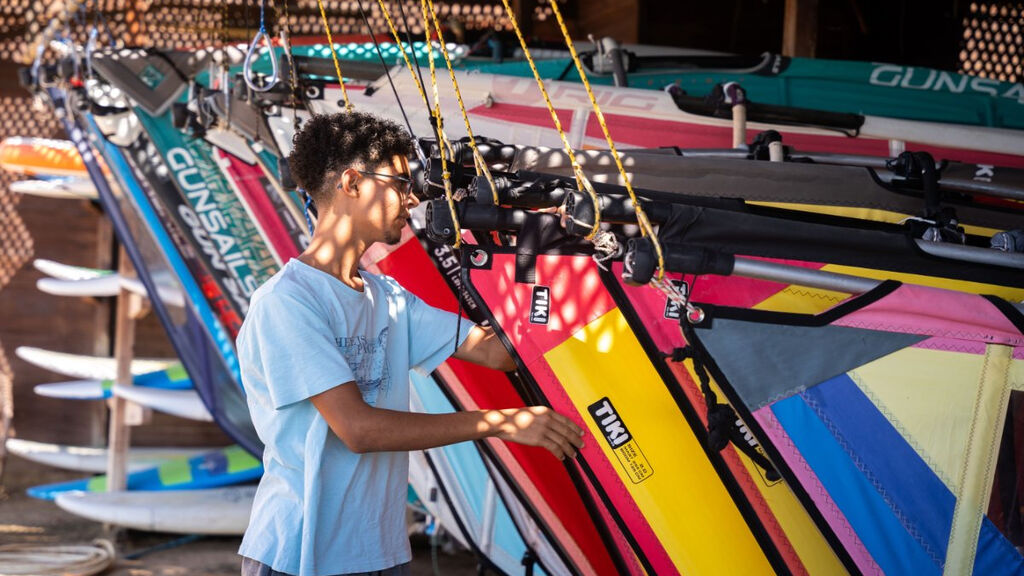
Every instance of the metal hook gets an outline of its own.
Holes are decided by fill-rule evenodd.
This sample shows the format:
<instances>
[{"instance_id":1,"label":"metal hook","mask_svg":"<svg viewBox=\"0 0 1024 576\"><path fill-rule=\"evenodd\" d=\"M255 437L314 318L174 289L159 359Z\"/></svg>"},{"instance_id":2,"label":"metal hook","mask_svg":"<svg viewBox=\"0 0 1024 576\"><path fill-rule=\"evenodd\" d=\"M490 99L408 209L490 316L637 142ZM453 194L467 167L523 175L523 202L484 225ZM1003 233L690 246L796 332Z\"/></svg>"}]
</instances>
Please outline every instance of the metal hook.
<instances>
[{"instance_id":1,"label":"metal hook","mask_svg":"<svg viewBox=\"0 0 1024 576\"><path fill-rule=\"evenodd\" d=\"M245 82L250 89L256 92L266 92L272 89L279 80L279 72L277 60L273 45L272 39L267 33L262 20L262 4L261 7L261 25L259 30L250 45L243 64L243 74ZM264 79L262 87L255 82L253 67L253 58L258 48L261 38L264 39L268 49L271 62L272 71L270 75Z\"/></svg>"}]
</instances>

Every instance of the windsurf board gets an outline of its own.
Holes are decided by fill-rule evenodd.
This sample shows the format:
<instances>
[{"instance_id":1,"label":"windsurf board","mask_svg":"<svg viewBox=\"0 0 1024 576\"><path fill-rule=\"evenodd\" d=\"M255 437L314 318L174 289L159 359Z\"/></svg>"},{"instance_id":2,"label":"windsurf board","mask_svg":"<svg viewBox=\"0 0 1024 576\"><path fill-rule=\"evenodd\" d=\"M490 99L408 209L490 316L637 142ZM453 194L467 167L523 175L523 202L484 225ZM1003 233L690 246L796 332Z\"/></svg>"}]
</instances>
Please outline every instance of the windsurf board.
<instances>
[{"instance_id":1,"label":"windsurf board","mask_svg":"<svg viewBox=\"0 0 1024 576\"><path fill-rule=\"evenodd\" d=\"M213 422L213 418L196 390L171 390L138 386L123 386L115 384L111 387L113 394L151 409L190 420Z\"/></svg>"},{"instance_id":2,"label":"windsurf board","mask_svg":"<svg viewBox=\"0 0 1024 576\"><path fill-rule=\"evenodd\" d=\"M84 163L76 148L70 141L40 138L13 136L0 141L0 168L9 172L55 176L68 176L80 178L89 178Z\"/></svg>"},{"instance_id":3,"label":"windsurf board","mask_svg":"<svg viewBox=\"0 0 1024 576\"><path fill-rule=\"evenodd\" d=\"M114 274L112 270L91 268L71 265L66 264L52 260L38 258L33 261L33 266L39 271L48 276L59 279L70 280L82 280L95 278Z\"/></svg>"},{"instance_id":4,"label":"windsurf board","mask_svg":"<svg viewBox=\"0 0 1024 576\"><path fill-rule=\"evenodd\" d=\"M195 490L175 490L156 493L148 492L71 492L59 494L55 498L57 505L68 512L91 520L139 530L187 534L242 535L247 527L256 490L255 484L222 488Z\"/></svg>"},{"instance_id":5,"label":"windsurf board","mask_svg":"<svg viewBox=\"0 0 1024 576\"><path fill-rule=\"evenodd\" d=\"M113 380L116 376L116 359L111 357L105 357L57 352L35 347L22 346L15 349L15 354L21 359L38 367L74 378L87 379L108 379ZM132 361L131 370L134 375L140 375L168 369L178 363L176 359L146 358L139 358Z\"/></svg>"},{"instance_id":6,"label":"windsurf board","mask_svg":"<svg viewBox=\"0 0 1024 576\"><path fill-rule=\"evenodd\" d=\"M126 488L130 491L146 491L189 490L222 487L257 480L263 473L262 462L238 445L233 445L187 458L170 460L159 466L131 473L127 476ZM57 494L74 491L95 492L105 492L107 488L106 475L102 475L84 479L30 487L26 492L32 497L51 501Z\"/></svg>"},{"instance_id":7,"label":"windsurf board","mask_svg":"<svg viewBox=\"0 0 1024 576\"><path fill-rule=\"evenodd\" d=\"M34 387L35 393L47 397L63 399L90 400L106 399L112 396L115 383L111 380L86 379L53 383L40 384ZM175 391L194 391L192 382L181 365L176 365L166 370L137 376L133 378L133 387L140 387L150 389L159 389Z\"/></svg>"},{"instance_id":8,"label":"windsurf board","mask_svg":"<svg viewBox=\"0 0 1024 576\"><path fill-rule=\"evenodd\" d=\"M98 199L97 192L90 181L74 178L60 178L58 179L34 179L17 181L8 185L8 189L14 193L54 199L83 199L94 200Z\"/></svg>"},{"instance_id":9,"label":"windsurf board","mask_svg":"<svg viewBox=\"0 0 1024 576\"><path fill-rule=\"evenodd\" d=\"M32 441L18 438L10 438L4 443L8 452L24 459L48 466L86 473L105 473L108 457L108 449L104 447L87 447L64 445ZM135 472L158 466L170 460L192 457L216 449L208 447L131 447L128 453L128 472Z\"/></svg>"}]
</instances>

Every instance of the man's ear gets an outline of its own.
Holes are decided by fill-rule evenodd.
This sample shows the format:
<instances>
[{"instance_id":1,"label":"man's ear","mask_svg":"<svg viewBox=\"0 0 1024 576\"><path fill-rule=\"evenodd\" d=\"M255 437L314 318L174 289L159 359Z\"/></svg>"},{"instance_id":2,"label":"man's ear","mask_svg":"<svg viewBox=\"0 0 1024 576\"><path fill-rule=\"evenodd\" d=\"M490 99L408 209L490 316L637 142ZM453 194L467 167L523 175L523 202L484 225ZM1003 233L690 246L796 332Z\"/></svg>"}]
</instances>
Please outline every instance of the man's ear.
<instances>
[{"instance_id":1,"label":"man's ear","mask_svg":"<svg viewBox=\"0 0 1024 576\"><path fill-rule=\"evenodd\" d=\"M353 168L348 168L342 172L340 177L337 182L337 190L354 197L358 195L358 183L361 177L358 171Z\"/></svg>"}]
</instances>

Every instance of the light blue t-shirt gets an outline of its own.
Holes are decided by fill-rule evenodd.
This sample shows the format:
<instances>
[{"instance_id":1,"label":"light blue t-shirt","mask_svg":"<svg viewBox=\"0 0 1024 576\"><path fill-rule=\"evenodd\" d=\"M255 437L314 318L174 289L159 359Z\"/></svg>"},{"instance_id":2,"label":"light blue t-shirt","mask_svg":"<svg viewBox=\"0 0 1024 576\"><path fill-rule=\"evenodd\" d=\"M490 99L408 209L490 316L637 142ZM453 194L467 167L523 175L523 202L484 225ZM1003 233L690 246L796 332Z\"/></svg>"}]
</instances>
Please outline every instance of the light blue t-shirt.
<instances>
[{"instance_id":1,"label":"light blue t-shirt","mask_svg":"<svg viewBox=\"0 0 1024 576\"><path fill-rule=\"evenodd\" d=\"M458 316L430 307L389 277L362 272L364 292L356 291L333 276L294 259L255 292L237 341L243 382L254 427L264 444L264 475L257 490L252 513L239 553L291 575L316 576L382 570L412 559L404 520L408 477L407 452L352 453L332 431L309 397L354 380L367 404L390 410L409 411L409 369L432 371L454 352ZM473 325L463 319L460 330L460 345Z\"/></svg>"}]
</instances>

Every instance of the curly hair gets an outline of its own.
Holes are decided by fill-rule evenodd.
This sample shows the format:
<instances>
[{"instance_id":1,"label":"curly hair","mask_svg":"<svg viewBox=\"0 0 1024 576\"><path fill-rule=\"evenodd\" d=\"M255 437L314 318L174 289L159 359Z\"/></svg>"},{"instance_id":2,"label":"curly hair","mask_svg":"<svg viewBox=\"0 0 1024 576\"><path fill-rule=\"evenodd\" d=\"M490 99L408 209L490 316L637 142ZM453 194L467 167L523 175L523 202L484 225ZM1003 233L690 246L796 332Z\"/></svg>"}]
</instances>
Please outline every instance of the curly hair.
<instances>
[{"instance_id":1,"label":"curly hair","mask_svg":"<svg viewBox=\"0 0 1024 576\"><path fill-rule=\"evenodd\" d=\"M362 167L373 171L396 155L407 156L414 152L414 143L405 130L395 122L366 113L354 112L314 115L293 137L293 151L288 157L289 168L296 183L310 195L317 207L330 199L331 193L326 182L334 182L334 176L351 167Z\"/></svg>"}]
</instances>

